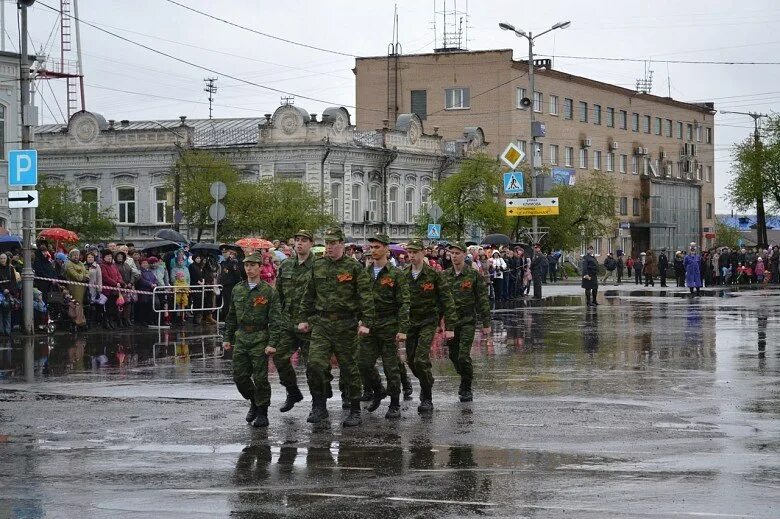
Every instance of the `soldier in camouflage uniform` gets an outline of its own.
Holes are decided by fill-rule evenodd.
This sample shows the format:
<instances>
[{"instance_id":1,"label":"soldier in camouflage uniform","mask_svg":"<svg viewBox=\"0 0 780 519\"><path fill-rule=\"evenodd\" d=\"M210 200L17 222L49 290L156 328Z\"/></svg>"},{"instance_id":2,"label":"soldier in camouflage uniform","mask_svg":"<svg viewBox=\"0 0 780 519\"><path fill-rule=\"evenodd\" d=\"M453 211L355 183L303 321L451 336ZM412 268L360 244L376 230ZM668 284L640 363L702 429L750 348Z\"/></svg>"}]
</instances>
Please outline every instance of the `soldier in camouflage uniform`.
<instances>
[{"instance_id":1,"label":"soldier in camouflage uniform","mask_svg":"<svg viewBox=\"0 0 780 519\"><path fill-rule=\"evenodd\" d=\"M286 388L287 398L279 411L286 412L292 409L296 403L302 401L303 397L298 386L295 371L290 360L295 351L300 350L302 355L307 352L311 334L299 332L297 327L301 302L306 283L311 275L314 259L310 252L314 242L313 232L301 230L294 235L296 256L287 259L281 264L277 279L276 287L278 291L282 310L282 321L280 339L274 359L274 363L279 374L280 383Z\"/></svg>"},{"instance_id":2,"label":"soldier in camouflage uniform","mask_svg":"<svg viewBox=\"0 0 780 519\"><path fill-rule=\"evenodd\" d=\"M405 272L410 292L410 325L406 343L406 359L413 373L420 383L421 388L419 413L429 413L433 411L432 396L432 389L434 382L430 359L430 348L441 317L445 320L445 339L454 338L454 328L456 321L455 307L450 289L443 277L424 261L423 243L419 240L411 240L407 246L411 261Z\"/></svg>"},{"instance_id":3,"label":"soldier in camouflage uniform","mask_svg":"<svg viewBox=\"0 0 780 519\"><path fill-rule=\"evenodd\" d=\"M373 261L366 269L372 280L372 292L376 314L376 320L369 336L361 338L358 362L363 379L373 390L373 400L367 409L370 413L378 408L383 398L389 393L391 402L385 417L389 419L400 419L400 407L401 379L399 371L398 344L406 341L409 322L409 291L407 282L403 271L391 265L388 260L389 237L385 234L377 234L368 240ZM382 386L376 363L381 356L387 384L387 394Z\"/></svg>"},{"instance_id":4,"label":"soldier in camouflage uniform","mask_svg":"<svg viewBox=\"0 0 780 519\"><path fill-rule=\"evenodd\" d=\"M228 351L235 343L235 350L233 354L233 377L238 390L244 398L250 401L250 409L245 419L256 427L268 427L267 412L271 396L271 388L268 378L268 357L274 354L279 340L281 319L281 312L278 295L275 289L260 278L260 266L262 259L258 253L247 256L244 260L247 276L247 280L235 286L232 291L230 309L226 319L226 327L223 346Z\"/></svg>"},{"instance_id":5,"label":"soldier in camouflage uniform","mask_svg":"<svg viewBox=\"0 0 780 519\"><path fill-rule=\"evenodd\" d=\"M465 258L466 248L464 244L457 242L450 245L452 266L443 273L451 289L457 312L457 322L454 339L449 343L449 356L461 378L459 393L461 402L469 402L473 400L472 386L473 370L470 352L475 334L475 322L481 322L483 335L491 334L491 321L487 285L482 275L476 270L465 264Z\"/></svg>"},{"instance_id":6,"label":"soldier in camouflage uniform","mask_svg":"<svg viewBox=\"0 0 780 519\"><path fill-rule=\"evenodd\" d=\"M370 279L365 269L355 260L344 255L344 234L340 228L332 228L325 234L326 250L324 257L315 259L312 273L307 283L301 304L299 331L306 333L311 328L311 339L307 371L307 378L313 401L312 410L306 421L316 423L328 417L326 405L328 377L331 355L335 353L340 369L340 376L343 380L350 402L350 413L343 423L345 427L356 426L362 424L360 404L361 383L357 362L357 336L367 337L376 319Z\"/></svg>"}]
</instances>

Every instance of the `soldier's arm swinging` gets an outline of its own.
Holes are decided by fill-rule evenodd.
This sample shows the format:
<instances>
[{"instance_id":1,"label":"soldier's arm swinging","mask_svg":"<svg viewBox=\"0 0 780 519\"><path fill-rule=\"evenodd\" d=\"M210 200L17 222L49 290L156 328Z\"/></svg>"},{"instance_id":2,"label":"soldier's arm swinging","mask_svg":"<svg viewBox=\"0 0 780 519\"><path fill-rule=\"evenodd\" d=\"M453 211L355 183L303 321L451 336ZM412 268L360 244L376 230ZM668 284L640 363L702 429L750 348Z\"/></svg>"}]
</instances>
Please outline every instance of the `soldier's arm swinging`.
<instances>
[{"instance_id":1,"label":"soldier's arm swinging","mask_svg":"<svg viewBox=\"0 0 780 519\"><path fill-rule=\"evenodd\" d=\"M304 320L297 325L298 330L303 333L308 333L310 329L309 323L315 310L315 289L313 281L313 270L306 275L305 282L306 286L304 290L302 299L300 305L300 318Z\"/></svg>"},{"instance_id":2,"label":"soldier's arm swinging","mask_svg":"<svg viewBox=\"0 0 780 519\"><path fill-rule=\"evenodd\" d=\"M371 286L371 280L369 274L356 261L354 271L357 295L360 300L360 319L363 323L358 328L358 335L365 337L368 336L376 318L376 314Z\"/></svg>"},{"instance_id":3,"label":"soldier's arm swinging","mask_svg":"<svg viewBox=\"0 0 780 519\"><path fill-rule=\"evenodd\" d=\"M271 287L271 295L269 303L270 304L268 317L269 321L269 342L265 349L266 355L273 355L276 351L276 347L279 343L283 325L282 318L280 298L277 290Z\"/></svg>"},{"instance_id":4,"label":"soldier's arm swinging","mask_svg":"<svg viewBox=\"0 0 780 519\"><path fill-rule=\"evenodd\" d=\"M232 303L225 321L226 325L223 346L224 350L230 350L234 341L237 324L236 305ZM230 295L232 296L235 292Z\"/></svg>"},{"instance_id":5,"label":"soldier's arm swinging","mask_svg":"<svg viewBox=\"0 0 780 519\"><path fill-rule=\"evenodd\" d=\"M398 330L396 336L396 342L400 343L405 341L407 337L407 333L410 325L410 319L409 315L410 309L410 292L408 278L405 272L398 270L396 290L397 294L397 300L400 304L398 312Z\"/></svg>"}]
</instances>

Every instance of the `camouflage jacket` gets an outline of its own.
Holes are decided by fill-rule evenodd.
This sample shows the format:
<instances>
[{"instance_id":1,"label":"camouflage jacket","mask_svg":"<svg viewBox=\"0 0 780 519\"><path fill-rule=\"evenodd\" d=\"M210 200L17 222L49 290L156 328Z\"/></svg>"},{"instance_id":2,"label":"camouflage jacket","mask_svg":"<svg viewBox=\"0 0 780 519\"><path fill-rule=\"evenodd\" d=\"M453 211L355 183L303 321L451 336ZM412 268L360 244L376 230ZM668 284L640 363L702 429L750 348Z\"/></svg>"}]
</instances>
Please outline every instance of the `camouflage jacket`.
<instances>
[{"instance_id":1,"label":"camouflage jacket","mask_svg":"<svg viewBox=\"0 0 780 519\"><path fill-rule=\"evenodd\" d=\"M311 254L304 263L299 264L297 257L292 257L287 259L281 264L277 278L276 287L279 295L282 312L282 318L284 329L295 329L297 325L301 321L299 316L301 303L306 285L311 275L314 262L314 258Z\"/></svg>"},{"instance_id":2,"label":"camouflage jacket","mask_svg":"<svg viewBox=\"0 0 780 519\"><path fill-rule=\"evenodd\" d=\"M376 314L376 327L382 328L393 327L396 333L407 333L409 326L409 317L410 299L408 282L403 271L387 263L379 272L376 279L372 281L372 292ZM371 279L373 276L373 266L369 266L366 270Z\"/></svg>"},{"instance_id":3,"label":"camouflage jacket","mask_svg":"<svg viewBox=\"0 0 780 519\"><path fill-rule=\"evenodd\" d=\"M409 285L410 297L410 320L413 327L431 323L436 323L444 316L446 330L453 330L457 320L452 294L448 285L442 275L425 263L416 280L412 275L412 265L406 266L405 273Z\"/></svg>"},{"instance_id":4,"label":"camouflage jacket","mask_svg":"<svg viewBox=\"0 0 780 519\"><path fill-rule=\"evenodd\" d=\"M370 328L374 324L376 315L372 293L370 277L364 268L355 260L347 256L343 256L335 261L327 257L315 258L312 270L306 285L301 303L300 312L301 322L313 322L314 317L324 313L334 314L339 319L346 319L353 318L362 320L364 325Z\"/></svg>"},{"instance_id":5,"label":"camouflage jacket","mask_svg":"<svg viewBox=\"0 0 780 519\"><path fill-rule=\"evenodd\" d=\"M484 328L490 327L491 320L487 286L483 277L479 272L465 265L460 275L455 273L454 266L447 269L443 274L451 289L458 316L458 323L472 323L478 319Z\"/></svg>"},{"instance_id":6,"label":"camouflage jacket","mask_svg":"<svg viewBox=\"0 0 780 519\"><path fill-rule=\"evenodd\" d=\"M251 332L268 332L268 345L277 346L281 330L281 308L279 302L279 297L274 287L261 280L254 288L250 289L248 283L244 281L233 288L231 306L226 320L225 341L233 344L237 330L243 330Z\"/></svg>"}]
</instances>

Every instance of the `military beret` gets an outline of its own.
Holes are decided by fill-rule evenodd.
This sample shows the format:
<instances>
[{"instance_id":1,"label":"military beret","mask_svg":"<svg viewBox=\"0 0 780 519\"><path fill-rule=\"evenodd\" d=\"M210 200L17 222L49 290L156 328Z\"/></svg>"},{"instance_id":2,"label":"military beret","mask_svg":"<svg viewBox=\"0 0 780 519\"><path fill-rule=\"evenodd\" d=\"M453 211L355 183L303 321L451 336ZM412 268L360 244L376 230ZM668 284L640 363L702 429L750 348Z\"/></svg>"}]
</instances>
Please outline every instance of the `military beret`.
<instances>
[{"instance_id":1,"label":"military beret","mask_svg":"<svg viewBox=\"0 0 780 519\"><path fill-rule=\"evenodd\" d=\"M451 249L453 248L458 249L464 252L468 251L466 245L462 242L456 241L449 243L449 248Z\"/></svg>"},{"instance_id":2,"label":"military beret","mask_svg":"<svg viewBox=\"0 0 780 519\"><path fill-rule=\"evenodd\" d=\"M255 252L245 257L246 258L242 261L245 263L251 262L259 264L263 263L262 257L260 253Z\"/></svg>"},{"instance_id":3,"label":"military beret","mask_svg":"<svg viewBox=\"0 0 780 519\"><path fill-rule=\"evenodd\" d=\"M293 237L302 237L307 238L311 241L313 242L314 240L314 236L312 232L308 230L302 229L295 233Z\"/></svg>"},{"instance_id":4,"label":"military beret","mask_svg":"<svg viewBox=\"0 0 780 519\"><path fill-rule=\"evenodd\" d=\"M390 239L386 234L380 233L376 233L375 235L367 239L370 242L378 242L387 245L390 243Z\"/></svg>"},{"instance_id":5,"label":"military beret","mask_svg":"<svg viewBox=\"0 0 780 519\"><path fill-rule=\"evenodd\" d=\"M325 234L324 239L326 242L331 241L344 241L345 237L342 229L338 227L332 227L327 230Z\"/></svg>"},{"instance_id":6,"label":"military beret","mask_svg":"<svg viewBox=\"0 0 780 519\"><path fill-rule=\"evenodd\" d=\"M412 239L414 240L409 241L407 245L406 246L407 251L419 251L424 249L424 246L421 240L417 239Z\"/></svg>"}]
</instances>

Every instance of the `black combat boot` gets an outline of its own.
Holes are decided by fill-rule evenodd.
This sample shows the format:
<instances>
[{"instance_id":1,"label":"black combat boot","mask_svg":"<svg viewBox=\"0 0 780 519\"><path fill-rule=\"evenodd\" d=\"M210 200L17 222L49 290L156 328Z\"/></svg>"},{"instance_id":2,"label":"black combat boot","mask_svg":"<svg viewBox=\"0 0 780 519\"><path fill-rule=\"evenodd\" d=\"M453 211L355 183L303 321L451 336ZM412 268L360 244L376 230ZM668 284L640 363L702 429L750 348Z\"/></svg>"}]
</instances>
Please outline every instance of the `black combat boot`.
<instances>
[{"instance_id":1,"label":"black combat boot","mask_svg":"<svg viewBox=\"0 0 780 519\"><path fill-rule=\"evenodd\" d=\"M297 385L291 387L287 389L287 397L285 403L281 406L280 411L282 413L290 411L294 406L297 403L303 400L303 396Z\"/></svg>"},{"instance_id":2,"label":"black combat boot","mask_svg":"<svg viewBox=\"0 0 780 519\"><path fill-rule=\"evenodd\" d=\"M367 386L364 389L362 396L360 399L361 401L366 402L373 400L373 389Z\"/></svg>"},{"instance_id":3,"label":"black combat boot","mask_svg":"<svg viewBox=\"0 0 780 519\"><path fill-rule=\"evenodd\" d=\"M399 396L400 395L396 394L391 396L391 402L385 416L386 419L400 419L401 417L399 400Z\"/></svg>"},{"instance_id":4,"label":"black combat boot","mask_svg":"<svg viewBox=\"0 0 780 519\"><path fill-rule=\"evenodd\" d=\"M380 385L372 390L373 398L371 404L367 407L367 411L372 412L376 410L380 405L382 400L388 395L386 389Z\"/></svg>"},{"instance_id":5,"label":"black combat boot","mask_svg":"<svg viewBox=\"0 0 780 519\"><path fill-rule=\"evenodd\" d=\"M268 427L269 423L267 415L268 406L259 406L257 409L257 416L252 422L252 427Z\"/></svg>"},{"instance_id":6,"label":"black combat boot","mask_svg":"<svg viewBox=\"0 0 780 519\"><path fill-rule=\"evenodd\" d=\"M361 403L360 399L356 399L351 402L350 407L350 412L346 419L342 423L342 427L353 427L358 426L362 424L361 411Z\"/></svg>"},{"instance_id":7,"label":"black combat boot","mask_svg":"<svg viewBox=\"0 0 780 519\"><path fill-rule=\"evenodd\" d=\"M429 414L433 412L433 406L431 392L430 388L421 388L420 401L418 408L418 413L423 414Z\"/></svg>"},{"instance_id":8,"label":"black combat boot","mask_svg":"<svg viewBox=\"0 0 780 519\"><path fill-rule=\"evenodd\" d=\"M409 377L405 373L405 369L401 379L403 391L403 399L406 401L412 400L413 388Z\"/></svg>"},{"instance_id":9,"label":"black combat boot","mask_svg":"<svg viewBox=\"0 0 780 519\"><path fill-rule=\"evenodd\" d=\"M326 400L322 397L314 397L313 399L311 411L307 419L307 423L318 423L323 420L328 418L328 413L326 405Z\"/></svg>"},{"instance_id":10,"label":"black combat boot","mask_svg":"<svg viewBox=\"0 0 780 519\"><path fill-rule=\"evenodd\" d=\"M458 393L459 397L463 395L465 382L464 381L462 378L461 380Z\"/></svg>"},{"instance_id":11,"label":"black combat boot","mask_svg":"<svg viewBox=\"0 0 780 519\"><path fill-rule=\"evenodd\" d=\"M460 402L472 402L473 400L472 386L471 379L467 379L469 380L464 380L464 389L462 394L460 397Z\"/></svg>"},{"instance_id":12,"label":"black combat boot","mask_svg":"<svg viewBox=\"0 0 780 519\"><path fill-rule=\"evenodd\" d=\"M255 404L254 400L250 400L250 407L248 412L245 418L248 423L252 423L255 419L257 416L258 412L258 408Z\"/></svg>"}]
</instances>

